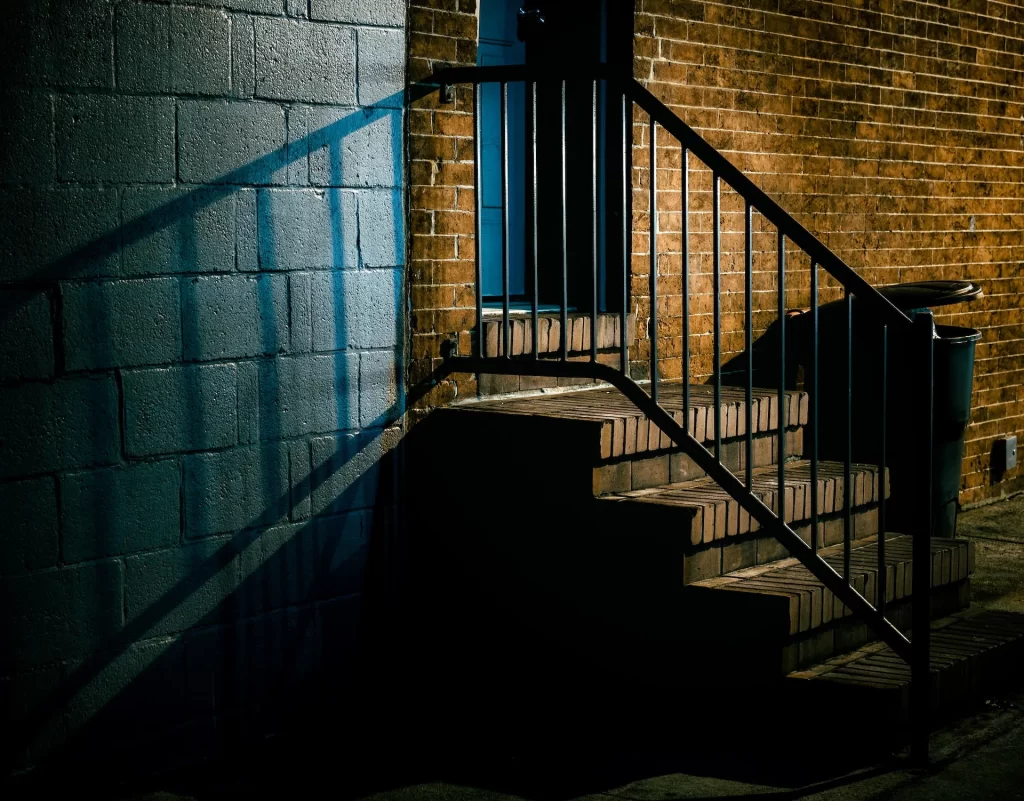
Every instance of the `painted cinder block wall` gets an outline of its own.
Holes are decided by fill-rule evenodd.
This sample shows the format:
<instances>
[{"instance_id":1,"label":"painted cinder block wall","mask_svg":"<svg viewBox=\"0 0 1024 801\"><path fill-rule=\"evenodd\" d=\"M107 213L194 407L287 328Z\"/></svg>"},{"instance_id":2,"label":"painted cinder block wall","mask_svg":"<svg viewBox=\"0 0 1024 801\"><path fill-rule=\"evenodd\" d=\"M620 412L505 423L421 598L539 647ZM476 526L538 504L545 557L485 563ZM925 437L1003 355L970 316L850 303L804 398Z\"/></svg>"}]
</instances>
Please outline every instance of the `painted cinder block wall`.
<instances>
[{"instance_id":1,"label":"painted cinder block wall","mask_svg":"<svg viewBox=\"0 0 1024 801\"><path fill-rule=\"evenodd\" d=\"M938 314L938 322L980 329L972 417L964 458L961 503L976 503L1024 488L1021 472L992 469L993 440L1024 431L1024 342L1020 320L1024 270L1024 15L1020 4L978 0L946 4L913 0L806 2L802 0L635 0L634 75L872 283L967 278L983 284L985 300ZM472 107L468 91L459 90L453 104L439 105L435 94L413 102L410 109L411 313L410 381L414 384L438 364L443 341L458 340L462 353L472 348L467 332L474 324ZM659 151L659 281L661 374L675 377L681 373L681 150L663 134ZM409 79L421 80L440 64L475 64L477 0L411 0ZM691 161L691 366L697 381L711 372L711 179ZM649 314L648 155L646 119L639 115L634 129L634 228L631 303L641 337L632 350L636 375L644 376L650 346L644 335ZM727 356L742 351L742 204L733 193L723 190L723 349ZM775 234L754 215L755 329L760 334L776 317ZM506 378L453 376L420 402L423 410L482 392L520 389ZM809 304L809 265L805 256L789 251L786 306L799 309ZM821 302L839 298L839 288L822 274Z\"/></svg>"},{"instance_id":2,"label":"painted cinder block wall","mask_svg":"<svg viewBox=\"0 0 1024 801\"><path fill-rule=\"evenodd\" d=\"M203 0L153 3L134 0L52 0L5 6L0 98L0 561L0 694L4 773L42 769L63 759L136 754L132 767L164 768L272 730L329 686L342 693L357 661L375 543L389 538L395 524L395 460L390 456L402 427L403 313L405 250L403 112L406 3L402 0Z\"/></svg>"}]
</instances>

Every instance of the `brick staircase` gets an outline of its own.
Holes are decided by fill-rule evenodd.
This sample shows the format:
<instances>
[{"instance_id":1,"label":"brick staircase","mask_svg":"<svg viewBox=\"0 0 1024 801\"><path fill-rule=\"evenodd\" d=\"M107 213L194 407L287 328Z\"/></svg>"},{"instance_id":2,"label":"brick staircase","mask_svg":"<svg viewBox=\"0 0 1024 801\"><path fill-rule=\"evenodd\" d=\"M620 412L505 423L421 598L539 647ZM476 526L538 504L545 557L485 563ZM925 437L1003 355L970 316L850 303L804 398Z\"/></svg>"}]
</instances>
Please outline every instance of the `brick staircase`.
<instances>
[{"instance_id":1,"label":"brick staircase","mask_svg":"<svg viewBox=\"0 0 1024 801\"><path fill-rule=\"evenodd\" d=\"M488 589L554 638L570 642L585 628L592 633L583 647L599 647L607 664L630 664L646 681L678 683L681 676L699 676L706 685L777 684L782 692L811 705L842 691L859 693L857 703L874 704L891 720L903 721L909 668L874 640L871 630L688 458L623 395L611 388L590 388L549 394L480 400L435 411L430 419L429 470L422 487L434 498L448 497L463 515L452 520L458 555ZM1024 628L1015 618L970 615L968 605L974 553L971 541L932 539L932 610L937 630L933 667L936 705L950 708L987 689L989 678L1004 676L995 663L1020 654ZM852 584L873 604L884 587L887 615L905 634L911 632L912 537L878 530L879 502L889 495L888 479L873 465L852 466ZM811 475L803 450L809 398L802 392L787 393L787 429L779 431L778 393L755 389L752 432L753 491L769 508L778 511L778 438L784 437L786 457L785 519L806 543L811 538ZM824 560L842 573L845 508L844 465L822 461L819 466L817 543ZM744 475L747 448L743 391L722 389L722 463L736 475ZM690 430L710 449L715 435L711 387L692 386ZM682 423L681 385L661 384L660 404ZM878 574L878 536L886 536L885 575ZM466 453L477 453L478 463L467 470Z\"/></svg>"},{"instance_id":2,"label":"brick staircase","mask_svg":"<svg viewBox=\"0 0 1024 801\"><path fill-rule=\"evenodd\" d=\"M911 453L927 467L935 450L938 367L934 320L930 312L904 313L637 81L605 68L567 64L558 70L526 66L443 68L430 78L445 103L455 85L473 86L476 164L482 163L480 87L521 83L528 92L592 84L595 110L602 81L617 123L621 98L622 191L606 192L605 232L600 222L599 186L613 173L596 169L600 124L562 133L561 237L541 235L538 220L551 213L529 197L526 215L535 219L524 264L534 308L514 315L506 247L501 312L485 307L481 250L476 251L476 325L467 336L448 339L430 379L477 375L479 392L511 392L576 382L606 382L557 394L483 399L436 411L420 426L421 460L413 468L421 516L442 515L417 546L435 551L436 576L427 571L424 594L448 592L455 604L443 615L475 615L470 638L500 627L474 604L496 603L532 642L571 644L566 680L575 683L596 654L611 671L673 692L706 704L720 720L725 697L752 701L735 688L772 684L778 692L752 694L756 700L789 697L813 710L823 689L860 683L872 699L905 685L906 669L883 670L892 655L913 667L913 752L926 758L929 720L927 681L960 689L935 695L943 704L984 690L992 661L980 653L1014 654L1020 637L1011 624L982 615L946 620L966 611L973 558L969 543L920 536L931 529L935 495L927 468L900 470L899 454ZM708 286L701 288L701 313L710 316L711 387L658 381L670 359L689 383L693 364L691 211L712 213L698 231L710 237ZM754 303L755 211L758 231L774 233L778 331L755 342L755 315L768 310ZM743 298L722 283L722 239L740 232L723 228L722 188L743 199ZM681 195L680 223L681 287L659 278L665 190ZM810 330L787 334L787 259L809 263ZM747 354L743 391L723 386L723 336L742 333ZM822 316L822 277L844 289L845 337ZM682 146L678 185L658 186L666 140ZM573 243L566 222L572 205L594 233ZM892 505L910 531L879 531L892 487ZM606 261L608 304L601 302L600 237L617 256ZM704 198L693 208L690 178L694 161L711 171L697 179ZM592 181L568 181L570 156L578 154ZM894 651L866 652L841 665L830 661L872 646L875 637ZM527 166L536 188L548 165L534 157ZM475 172L477 224L481 220L484 174ZM780 389L796 386L794 367L803 367L808 394ZM538 678L550 673L546 647L538 645ZM898 422L889 410L917 409L916 419ZM847 456L891 467L819 460ZM875 726L882 729L897 707L883 707ZM934 618L940 651L930 651L931 623ZM752 390L756 376L781 390ZM561 293L541 285L559 276ZM765 369L755 366L757 351L768 355ZM569 285L585 300L581 314ZM954 673L971 681L941 682ZM516 652L499 644L497 658ZM794 336L808 341L791 353Z\"/></svg>"}]
</instances>

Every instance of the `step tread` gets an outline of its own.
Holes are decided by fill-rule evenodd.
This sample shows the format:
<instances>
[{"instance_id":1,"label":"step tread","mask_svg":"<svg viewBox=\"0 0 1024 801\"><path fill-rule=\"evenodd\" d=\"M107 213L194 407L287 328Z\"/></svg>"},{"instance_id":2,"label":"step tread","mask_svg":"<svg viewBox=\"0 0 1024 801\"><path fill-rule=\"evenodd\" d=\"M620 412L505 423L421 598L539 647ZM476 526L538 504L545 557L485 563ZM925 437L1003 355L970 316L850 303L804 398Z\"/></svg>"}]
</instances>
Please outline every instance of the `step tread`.
<instances>
[{"instance_id":1,"label":"step tread","mask_svg":"<svg viewBox=\"0 0 1024 801\"><path fill-rule=\"evenodd\" d=\"M1009 647L1024 644L1024 614L991 610L968 609L932 623L930 663L932 673L947 674ZM827 659L811 667L789 673L787 680L804 682L823 682L882 689L900 689L910 685L910 667L882 642L873 642L852 652Z\"/></svg>"},{"instance_id":2,"label":"step tread","mask_svg":"<svg viewBox=\"0 0 1024 801\"><path fill-rule=\"evenodd\" d=\"M531 416L592 422L602 426L602 459L672 448L673 444L663 432L647 424L647 416L617 389L601 387L538 395L477 401L451 407L448 411ZM690 430L700 442L714 439L714 402L713 387L709 385L691 385ZM721 410L722 438L727 439L746 436L745 389L723 386ZM754 435L778 430L778 391L773 389L755 388L752 397ZM803 391L788 391L786 395L785 425L790 428L808 424L809 396ZM659 382L659 403L679 423L683 423L683 395L681 382Z\"/></svg>"},{"instance_id":3,"label":"step tread","mask_svg":"<svg viewBox=\"0 0 1024 801\"><path fill-rule=\"evenodd\" d=\"M805 567L794 558L790 558L692 583L686 588L692 592L726 592L748 597L752 608L757 608L762 615L789 615L789 636L803 634L850 615L850 611ZM932 538L932 587L940 587L967 579L973 571L973 542L966 540ZM886 537L886 600L891 603L912 596L912 537L889 533ZM877 575L878 537L872 536L855 542L851 550L851 576L854 586L870 601L874 602ZM843 545L821 548L818 553L841 574L843 567ZM764 603L767 595L781 598L784 602L770 608Z\"/></svg>"},{"instance_id":4,"label":"step tread","mask_svg":"<svg viewBox=\"0 0 1024 801\"><path fill-rule=\"evenodd\" d=\"M729 495L708 476L700 479L657 486L652 488L602 495L599 502L658 507L684 511L692 515L691 544L695 545L757 531L760 525ZM811 517L811 464L807 459L786 463L785 517L787 522L807 520ZM830 515L845 510L845 477L843 463L820 461L818 478L818 510L821 515ZM855 464L852 468L852 507L857 508L879 503L881 497L878 466ZM777 512L778 465L757 468L752 471L754 493L768 507ZM885 496L890 493L886 481Z\"/></svg>"}]
</instances>

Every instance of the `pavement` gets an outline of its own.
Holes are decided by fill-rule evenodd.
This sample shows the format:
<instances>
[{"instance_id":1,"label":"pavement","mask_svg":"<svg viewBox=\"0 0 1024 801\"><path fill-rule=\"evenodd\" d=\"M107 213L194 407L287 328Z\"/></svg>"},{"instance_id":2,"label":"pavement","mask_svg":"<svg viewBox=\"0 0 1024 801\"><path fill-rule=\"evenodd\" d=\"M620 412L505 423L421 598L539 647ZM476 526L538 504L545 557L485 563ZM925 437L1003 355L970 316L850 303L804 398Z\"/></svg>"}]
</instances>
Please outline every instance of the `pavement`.
<instances>
[{"instance_id":1,"label":"pavement","mask_svg":"<svg viewBox=\"0 0 1024 801\"><path fill-rule=\"evenodd\" d=\"M167 781L164 791L132 794L133 801L204 801L264 798L334 798L365 801L671 801L687 799L800 799L827 801L966 801L973 799L1024 800L1024 689L990 699L974 714L933 734L929 768L914 768L905 755L894 755L856 769L838 768L831 774L801 762L799 742L792 743L793 760L787 765L758 759L758 755L723 741L718 748L698 753L676 748L613 750L599 754L565 752L530 758L500 756L477 770L394 769L384 784L353 786L347 779L346 754L328 750L316 756L297 754L271 761L285 763L284 772L269 770L266 761L190 785ZM972 584L972 605L1024 613L1024 494L1005 501L960 514L957 534L976 541L976 571ZM821 732L808 731L808 739L825 735L829 724L823 723Z\"/></svg>"},{"instance_id":2,"label":"pavement","mask_svg":"<svg viewBox=\"0 0 1024 801\"><path fill-rule=\"evenodd\" d=\"M976 572L972 579L972 604L1007 611L1024 612L1024 492L1006 500L962 512L957 522L957 535L974 540L976 551Z\"/></svg>"}]
</instances>

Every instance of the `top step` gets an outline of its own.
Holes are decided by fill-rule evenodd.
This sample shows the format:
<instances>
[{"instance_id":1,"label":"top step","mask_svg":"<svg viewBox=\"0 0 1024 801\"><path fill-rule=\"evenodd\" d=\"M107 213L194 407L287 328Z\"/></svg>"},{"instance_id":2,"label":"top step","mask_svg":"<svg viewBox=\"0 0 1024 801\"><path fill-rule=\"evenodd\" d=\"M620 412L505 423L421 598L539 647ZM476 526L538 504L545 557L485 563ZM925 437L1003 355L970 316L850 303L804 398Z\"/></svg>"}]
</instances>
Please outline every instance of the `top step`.
<instances>
[{"instance_id":1,"label":"top step","mask_svg":"<svg viewBox=\"0 0 1024 801\"><path fill-rule=\"evenodd\" d=\"M650 424L646 416L616 388L602 388L474 402L454 408L480 413L529 416L591 422L600 425L601 459L608 459L635 454L670 449L674 445L666 434ZM709 442L715 439L714 389L709 385L691 385L690 430L699 442ZM746 436L745 389L723 386L721 409L722 439ZM752 397L752 434L766 434L779 429L779 398L776 390L755 388ZM791 391L786 393L785 426L791 428L807 424L809 411L808 393ZM683 399L682 384L677 382L659 382L659 402L679 424L683 424Z\"/></svg>"}]
</instances>

